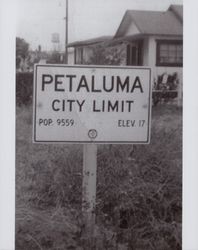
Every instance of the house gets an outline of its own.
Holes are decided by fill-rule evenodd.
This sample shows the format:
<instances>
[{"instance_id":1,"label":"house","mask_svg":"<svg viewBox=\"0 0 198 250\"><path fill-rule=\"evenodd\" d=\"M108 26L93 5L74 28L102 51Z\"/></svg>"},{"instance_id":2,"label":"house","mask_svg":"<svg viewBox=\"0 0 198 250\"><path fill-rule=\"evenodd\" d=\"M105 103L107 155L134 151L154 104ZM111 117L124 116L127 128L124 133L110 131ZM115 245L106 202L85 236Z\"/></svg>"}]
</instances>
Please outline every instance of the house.
<instances>
[{"instance_id":1,"label":"house","mask_svg":"<svg viewBox=\"0 0 198 250\"><path fill-rule=\"evenodd\" d=\"M111 53L111 51L116 49L121 60L119 62L120 65L147 66L152 69L153 83L158 83L160 78L162 83L166 81L168 77L172 75L179 84L179 88L182 89L183 51L183 6L179 5L172 5L165 11L131 10L126 11L120 24L113 38L99 41L92 39L88 41L83 41L70 44L70 47L75 47L75 58L74 62L78 64L88 63L90 58L90 51L92 46L94 46L96 41L105 47L107 54Z\"/></svg>"},{"instance_id":2,"label":"house","mask_svg":"<svg viewBox=\"0 0 198 250\"><path fill-rule=\"evenodd\" d=\"M181 81L182 77L183 55L183 10L182 6L175 5L171 5L166 12L154 11L147 11L127 10L117 31L111 44L111 45L120 43L124 43L126 52L125 61L125 65L143 66L147 66L151 67L154 78L164 73L170 74L177 72Z\"/></svg>"}]
</instances>

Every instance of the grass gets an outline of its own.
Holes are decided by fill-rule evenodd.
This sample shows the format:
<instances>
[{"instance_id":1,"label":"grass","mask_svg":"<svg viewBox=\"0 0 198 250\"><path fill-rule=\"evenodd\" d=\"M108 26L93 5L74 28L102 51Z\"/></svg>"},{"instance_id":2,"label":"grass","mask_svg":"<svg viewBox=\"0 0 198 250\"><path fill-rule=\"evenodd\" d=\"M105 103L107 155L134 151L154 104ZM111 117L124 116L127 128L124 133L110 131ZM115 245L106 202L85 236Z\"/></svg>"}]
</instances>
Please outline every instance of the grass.
<instances>
[{"instance_id":1,"label":"grass","mask_svg":"<svg viewBox=\"0 0 198 250\"><path fill-rule=\"evenodd\" d=\"M52 145L32 144L32 106L17 107L16 112L16 234L16 250L37 249L47 250L84 249L130 249L141 250L145 249L172 250L181 249L181 234L182 152L182 110L172 105L160 105L153 108L152 115L152 132L150 145L98 145L97 203L96 210L97 228L95 241L91 243L86 240L83 234L83 218L81 212L82 172L82 145Z\"/></svg>"}]
</instances>

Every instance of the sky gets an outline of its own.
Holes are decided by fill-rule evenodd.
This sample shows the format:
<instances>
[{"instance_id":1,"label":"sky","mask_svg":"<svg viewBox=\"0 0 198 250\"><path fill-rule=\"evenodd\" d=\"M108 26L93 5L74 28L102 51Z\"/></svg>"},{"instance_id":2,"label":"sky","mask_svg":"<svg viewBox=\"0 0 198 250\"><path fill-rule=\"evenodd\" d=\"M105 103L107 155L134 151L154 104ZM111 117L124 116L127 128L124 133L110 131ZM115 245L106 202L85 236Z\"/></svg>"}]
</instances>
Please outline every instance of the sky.
<instances>
[{"instance_id":1,"label":"sky","mask_svg":"<svg viewBox=\"0 0 198 250\"><path fill-rule=\"evenodd\" d=\"M69 18L68 41L71 42L93 38L105 35L114 35L121 21L124 14L127 9L146 10L166 10L170 4L183 4L183 0L107 0L69 0ZM17 22L16 35L26 40L30 45L30 49L37 49L39 44L42 46L42 50L48 50L53 49L53 44L51 40L53 33L59 33L60 39L60 48L64 50L65 32L65 20L64 20L66 9L66 0L17 0Z\"/></svg>"}]
</instances>

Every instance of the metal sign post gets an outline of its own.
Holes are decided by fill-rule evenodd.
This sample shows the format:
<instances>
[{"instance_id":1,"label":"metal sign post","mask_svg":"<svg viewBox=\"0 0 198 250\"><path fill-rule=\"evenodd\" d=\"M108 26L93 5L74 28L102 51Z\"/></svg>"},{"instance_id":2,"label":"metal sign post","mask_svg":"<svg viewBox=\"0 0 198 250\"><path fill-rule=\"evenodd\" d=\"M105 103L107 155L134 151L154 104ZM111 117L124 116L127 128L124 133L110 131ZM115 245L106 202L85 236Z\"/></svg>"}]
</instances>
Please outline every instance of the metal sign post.
<instances>
[{"instance_id":1,"label":"metal sign post","mask_svg":"<svg viewBox=\"0 0 198 250\"><path fill-rule=\"evenodd\" d=\"M96 186L97 164L97 145L92 145L84 144L83 147L83 178L82 183L83 181L82 188L82 210L85 217L85 221L86 225L85 226L86 234L91 234L89 233L93 232L95 221L95 214L96 192ZM68 47L67 49L68 41L68 0L66 0L66 7L65 28L65 64L68 64Z\"/></svg>"},{"instance_id":2,"label":"metal sign post","mask_svg":"<svg viewBox=\"0 0 198 250\"><path fill-rule=\"evenodd\" d=\"M96 186L97 164L97 145L95 144L89 145L84 143L83 148L83 178L82 183L83 181L82 188L82 210L84 214L85 218L85 223L86 233L88 234L94 231L95 219L95 214L96 192ZM68 0L66 0L66 7L65 28L65 64L68 64L68 47L67 49L68 41Z\"/></svg>"},{"instance_id":3,"label":"metal sign post","mask_svg":"<svg viewBox=\"0 0 198 250\"><path fill-rule=\"evenodd\" d=\"M83 147L83 179L82 200L82 210L85 216L85 224L86 232L90 235L94 232L95 220L95 214L96 194L96 186L97 166L97 145L95 144L87 145L89 144L84 144Z\"/></svg>"}]
</instances>

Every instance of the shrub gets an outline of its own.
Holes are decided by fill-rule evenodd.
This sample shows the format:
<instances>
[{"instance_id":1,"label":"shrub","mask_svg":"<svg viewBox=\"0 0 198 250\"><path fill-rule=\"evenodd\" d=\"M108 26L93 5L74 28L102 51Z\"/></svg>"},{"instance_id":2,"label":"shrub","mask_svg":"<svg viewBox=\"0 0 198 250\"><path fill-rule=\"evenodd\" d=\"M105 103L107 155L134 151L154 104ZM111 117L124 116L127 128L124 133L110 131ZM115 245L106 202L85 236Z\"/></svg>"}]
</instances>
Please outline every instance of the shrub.
<instances>
[{"instance_id":1,"label":"shrub","mask_svg":"<svg viewBox=\"0 0 198 250\"><path fill-rule=\"evenodd\" d=\"M16 73L16 104L19 106L24 105L28 105L32 103L33 89L33 73L25 72L27 73Z\"/></svg>"}]
</instances>

